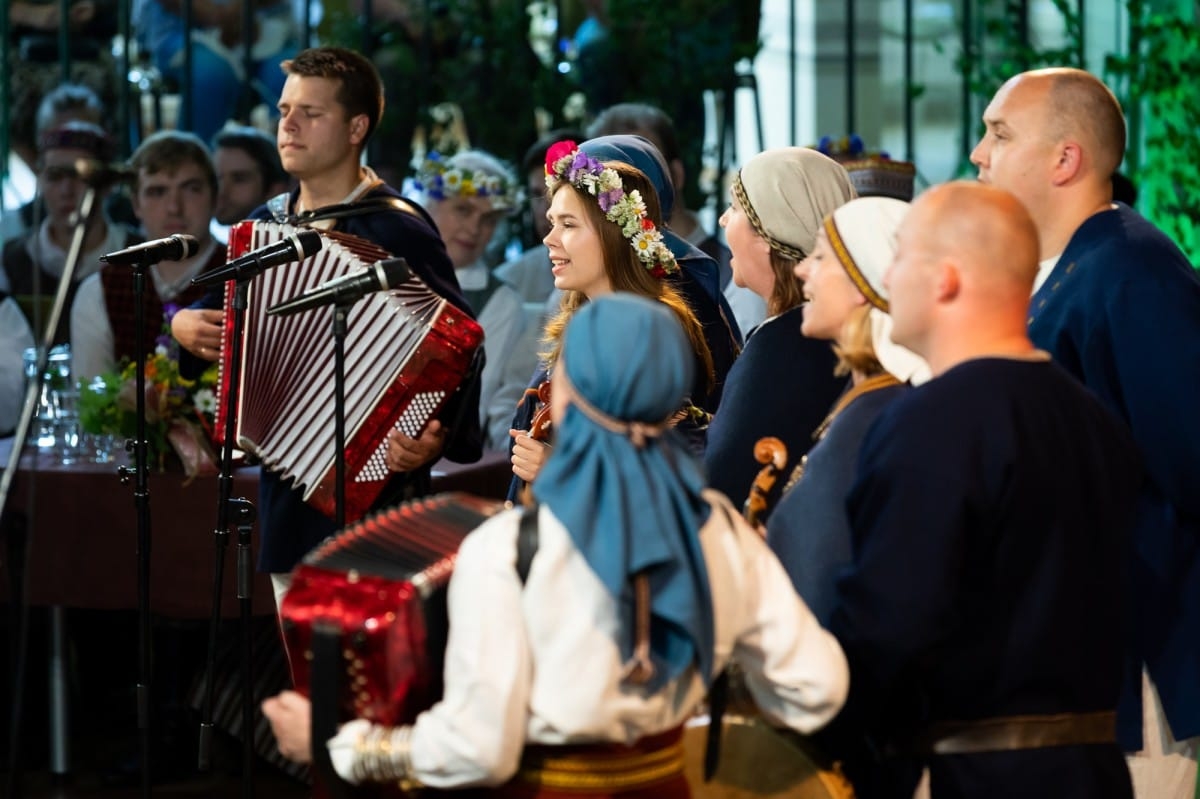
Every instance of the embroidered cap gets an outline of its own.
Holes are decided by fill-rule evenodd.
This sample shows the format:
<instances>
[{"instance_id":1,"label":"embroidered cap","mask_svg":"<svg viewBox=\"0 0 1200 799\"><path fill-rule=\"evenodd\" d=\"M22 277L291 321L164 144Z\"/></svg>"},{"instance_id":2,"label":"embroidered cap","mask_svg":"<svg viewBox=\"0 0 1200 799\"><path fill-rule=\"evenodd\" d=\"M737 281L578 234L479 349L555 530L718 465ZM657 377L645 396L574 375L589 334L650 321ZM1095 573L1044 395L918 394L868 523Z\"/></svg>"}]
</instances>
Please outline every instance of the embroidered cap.
<instances>
[{"instance_id":1,"label":"embroidered cap","mask_svg":"<svg viewBox=\"0 0 1200 799\"><path fill-rule=\"evenodd\" d=\"M829 136L823 136L815 149L841 163L847 171L859 197L884 196L909 201L913 199L916 168L912 162L893 160L886 151L868 152L861 137L855 133L836 140Z\"/></svg>"},{"instance_id":2,"label":"embroidered cap","mask_svg":"<svg viewBox=\"0 0 1200 799\"><path fill-rule=\"evenodd\" d=\"M870 314L873 348L881 366L900 380L920 384L931 377L927 364L918 355L891 341L892 324L883 276L893 259L896 249L896 234L910 207L909 203L890 197L866 197L856 199L838 208L825 218L823 225L832 250L852 281L872 306Z\"/></svg>"}]
</instances>

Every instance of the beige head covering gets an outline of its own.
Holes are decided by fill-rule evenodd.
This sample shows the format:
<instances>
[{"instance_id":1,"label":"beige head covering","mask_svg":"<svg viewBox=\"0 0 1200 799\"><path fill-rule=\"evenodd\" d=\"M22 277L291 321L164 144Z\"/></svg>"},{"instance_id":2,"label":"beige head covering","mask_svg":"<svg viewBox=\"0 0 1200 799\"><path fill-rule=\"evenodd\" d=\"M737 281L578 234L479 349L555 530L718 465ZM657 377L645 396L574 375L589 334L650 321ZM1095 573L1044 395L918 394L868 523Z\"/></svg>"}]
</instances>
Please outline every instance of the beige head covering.
<instances>
[{"instance_id":1,"label":"beige head covering","mask_svg":"<svg viewBox=\"0 0 1200 799\"><path fill-rule=\"evenodd\" d=\"M799 261L811 253L822 221L832 210L857 196L846 170L832 159L810 148L786 147L764 151L747 161L733 181L732 189L757 233L776 250Z\"/></svg>"},{"instance_id":2,"label":"beige head covering","mask_svg":"<svg viewBox=\"0 0 1200 799\"><path fill-rule=\"evenodd\" d=\"M889 197L866 197L852 200L833 211L824 221L824 228L833 251L852 281L872 306L870 314L873 346L877 358L884 369L899 379L917 384L927 381L931 375L926 362L913 352L893 342L891 338L892 322L889 312L887 291L883 284L883 275L893 259L896 248L896 234L910 207L909 203Z\"/></svg>"}]
</instances>

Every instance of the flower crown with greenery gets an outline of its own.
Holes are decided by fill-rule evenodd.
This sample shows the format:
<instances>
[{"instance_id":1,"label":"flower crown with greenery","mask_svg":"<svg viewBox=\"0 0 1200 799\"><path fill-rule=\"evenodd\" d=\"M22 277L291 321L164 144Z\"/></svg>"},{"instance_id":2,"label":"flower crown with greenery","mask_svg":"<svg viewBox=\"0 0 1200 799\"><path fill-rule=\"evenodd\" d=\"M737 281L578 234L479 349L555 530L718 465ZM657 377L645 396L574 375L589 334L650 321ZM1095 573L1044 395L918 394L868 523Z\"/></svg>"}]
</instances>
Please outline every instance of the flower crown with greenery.
<instances>
[{"instance_id":1,"label":"flower crown with greenery","mask_svg":"<svg viewBox=\"0 0 1200 799\"><path fill-rule=\"evenodd\" d=\"M426 196L438 200L444 200L451 196L490 198L493 210L511 210L518 205L518 192L514 183L502 177L484 171L464 169L449 165L437 151L431 151L425 156L413 181L414 186Z\"/></svg>"},{"instance_id":2,"label":"flower crown with greenery","mask_svg":"<svg viewBox=\"0 0 1200 799\"><path fill-rule=\"evenodd\" d=\"M619 226L625 238L629 240L637 255L651 274L658 278L679 272L679 267L674 256L664 241L661 233L647 215L646 206L638 190L625 191L620 176L616 171L581 151L574 141L562 141L551 146L547 151L545 166L547 187L552 191L563 181L594 196L607 219Z\"/></svg>"}]
</instances>

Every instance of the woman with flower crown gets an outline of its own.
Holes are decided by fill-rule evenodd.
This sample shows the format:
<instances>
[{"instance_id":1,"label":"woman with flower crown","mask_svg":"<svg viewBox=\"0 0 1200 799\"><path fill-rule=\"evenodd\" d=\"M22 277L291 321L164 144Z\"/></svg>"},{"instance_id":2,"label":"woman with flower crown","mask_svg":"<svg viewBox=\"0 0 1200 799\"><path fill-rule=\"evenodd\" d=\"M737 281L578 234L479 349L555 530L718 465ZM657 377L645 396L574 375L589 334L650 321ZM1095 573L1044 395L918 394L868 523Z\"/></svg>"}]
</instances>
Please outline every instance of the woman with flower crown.
<instances>
[{"instance_id":1,"label":"woman with flower crown","mask_svg":"<svg viewBox=\"0 0 1200 799\"><path fill-rule=\"evenodd\" d=\"M500 451L508 450L511 416L537 363L535 335L527 335L523 301L517 290L494 275L484 255L500 222L518 206L518 191L513 173L499 159L481 150L465 150L447 158L430 151L411 182L418 201L429 211L445 244L461 288L485 334L484 345L485 363L481 378L480 416L485 435L485 448Z\"/></svg>"},{"instance_id":2,"label":"woman with flower crown","mask_svg":"<svg viewBox=\"0 0 1200 799\"><path fill-rule=\"evenodd\" d=\"M310 742L310 702L290 691L262 705L285 756L308 761L313 746L326 746L333 769L344 780L472 790L454 795L556 799L677 799L690 796L681 744L682 726L703 699L712 677L736 660L757 703L772 720L807 733L837 714L849 685L845 660L836 640L816 623L764 542L719 493L705 489L701 469L673 425L673 416L693 387L694 347L670 305L620 290L603 293L577 309L560 332L550 400L558 441L534 487L538 509L501 511L466 537L459 551L447 594L448 631L443 699L406 726L386 727L359 718L343 725L331 740ZM604 277L567 233L555 258L560 278L569 266L583 285ZM569 205L553 215L557 226L581 225L583 209Z\"/></svg>"},{"instance_id":3,"label":"woman with flower crown","mask_svg":"<svg viewBox=\"0 0 1200 799\"><path fill-rule=\"evenodd\" d=\"M547 214L552 226L544 241L548 247L556 288L564 292L558 314L549 321L544 332L543 366L532 384L538 385L552 372L560 350L563 330L574 314L590 300L615 292L630 292L659 301L672 310L692 344L692 355L696 368L686 402L679 408L678 425L695 452L701 451L709 412L698 404L711 394L715 379L713 361L701 323L680 294L665 278L679 272L679 265L661 233L662 216L656 192L649 178L639 169L619 161L602 162L586 154L572 141L552 145L546 155L546 181L552 204ZM531 395L519 410L514 428L512 458L514 476L528 484L535 478L551 447L528 432L533 414Z\"/></svg>"}]
</instances>

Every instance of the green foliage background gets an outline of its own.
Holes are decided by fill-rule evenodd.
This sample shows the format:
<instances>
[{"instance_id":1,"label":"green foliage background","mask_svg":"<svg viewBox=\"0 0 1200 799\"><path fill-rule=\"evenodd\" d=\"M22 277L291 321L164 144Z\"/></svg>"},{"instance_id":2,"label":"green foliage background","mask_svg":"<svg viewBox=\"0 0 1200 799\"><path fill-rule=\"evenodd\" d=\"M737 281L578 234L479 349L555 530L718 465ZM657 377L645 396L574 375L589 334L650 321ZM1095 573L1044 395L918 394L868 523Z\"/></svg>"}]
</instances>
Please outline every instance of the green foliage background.
<instances>
[{"instance_id":1,"label":"green foliage background","mask_svg":"<svg viewBox=\"0 0 1200 799\"><path fill-rule=\"evenodd\" d=\"M1123 169L1138 188L1138 208L1178 244L1195 267L1200 270L1200 83L1200 29L1189 3L1124 0L1130 26L1127 53L1106 55L1104 77L1120 99L1128 120L1129 140ZM1026 4L1009 0L984 0L977 5L983 34L976 42L965 42L958 64L974 95L986 102L1007 78L1024 70L1047 66L1074 66L1084 68L1083 25L1076 1L1052 0L1063 22L1064 43L1057 47L1039 47L1024 36Z\"/></svg>"}]
</instances>

